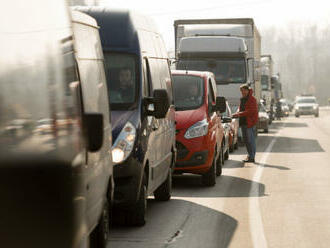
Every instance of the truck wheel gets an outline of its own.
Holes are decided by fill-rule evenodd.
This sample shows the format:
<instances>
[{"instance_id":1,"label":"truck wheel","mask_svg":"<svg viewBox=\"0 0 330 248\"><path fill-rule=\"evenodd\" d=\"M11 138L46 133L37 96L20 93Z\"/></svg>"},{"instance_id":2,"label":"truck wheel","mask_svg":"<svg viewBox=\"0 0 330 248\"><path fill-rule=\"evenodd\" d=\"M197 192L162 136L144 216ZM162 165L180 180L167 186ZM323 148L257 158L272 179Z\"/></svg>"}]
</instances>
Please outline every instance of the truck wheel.
<instances>
[{"instance_id":1,"label":"truck wheel","mask_svg":"<svg viewBox=\"0 0 330 248\"><path fill-rule=\"evenodd\" d=\"M106 248L109 236L109 205L107 200L103 208L101 216L99 222L95 228L90 235L90 248Z\"/></svg>"},{"instance_id":2,"label":"truck wheel","mask_svg":"<svg viewBox=\"0 0 330 248\"><path fill-rule=\"evenodd\" d=\"M144 175L144 177L141 186L139 198L137 202L126 213L125 219L126 225L131 226L143 226L145 223L145 217L147 206L147 190L146 179Z\"/></svg>"},{"instance_id":3,"label":"truck wheel","mask_svg":"<svg viewBox=\"0 0 330 248\"><path fill-rule=\"evenodd\" d=\"M220 152L219 157L216 163L216 176L221 176L222 174L222 166L224 163L223 148L222 146Z\"/></svg>"},{"instance_id":4,"label":"truck wheel","mask_svg":"<svg viewBox=\"0 0 330 248\"><path fill-rule=\"evenodd\" d=\"M172 171L170 167L168 170L168 175L166 180L158 187L154 193L154 196L157 201L166 201L170 200L171 196L172 188Z\"/></svg>"},{"instance_id":5,"label":"truck wheel","mask_svg":"<svg viewBox=\"0 0 330 248\"><path fill-rule=\"evenodd\" d=\"M216 160L215 155L213 159L212 165L208 172L202 175L202 184L205 186L214 186L216 183Z\"/></svg>"}]
</instances>

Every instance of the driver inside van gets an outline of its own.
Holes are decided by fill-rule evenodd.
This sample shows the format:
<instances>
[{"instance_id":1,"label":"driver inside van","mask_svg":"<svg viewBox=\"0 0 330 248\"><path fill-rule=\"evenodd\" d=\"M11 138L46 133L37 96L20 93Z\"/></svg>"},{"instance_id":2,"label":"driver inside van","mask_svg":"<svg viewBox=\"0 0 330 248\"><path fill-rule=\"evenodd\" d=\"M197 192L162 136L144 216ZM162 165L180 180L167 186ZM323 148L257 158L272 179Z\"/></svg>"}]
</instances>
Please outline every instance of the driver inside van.
<instances>
[{"instance_id":1,"label":"driver inside van","mask_svg":"<svg viewBox=\"0 0 330 248\"><path fill-rule=\"evenodd\" d=\"M119 73L119 87L118 92L119 90L121 100L124 102L133 102L134 100L134 84L132 76L132 72L130 68L122 68Z\"/></svg>"}]
</instances>

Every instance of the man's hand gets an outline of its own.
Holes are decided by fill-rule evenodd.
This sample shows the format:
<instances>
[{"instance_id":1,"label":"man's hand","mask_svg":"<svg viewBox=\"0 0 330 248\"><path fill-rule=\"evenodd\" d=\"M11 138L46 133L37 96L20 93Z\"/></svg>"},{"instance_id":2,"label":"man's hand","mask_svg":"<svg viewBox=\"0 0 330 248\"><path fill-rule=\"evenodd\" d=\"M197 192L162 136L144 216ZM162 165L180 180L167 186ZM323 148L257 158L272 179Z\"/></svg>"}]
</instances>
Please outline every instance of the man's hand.
<instances>
[{"instance_id":1,"label":"man's hand","mask_svg":"<svg viewBox=\"0 0 330 248\"><path fill-rule=\"evenodd\" d=\"M234 113L233 115L232 113L232 118L239 118L239 114L238 113Z\"/></svg>"}]
</instances>

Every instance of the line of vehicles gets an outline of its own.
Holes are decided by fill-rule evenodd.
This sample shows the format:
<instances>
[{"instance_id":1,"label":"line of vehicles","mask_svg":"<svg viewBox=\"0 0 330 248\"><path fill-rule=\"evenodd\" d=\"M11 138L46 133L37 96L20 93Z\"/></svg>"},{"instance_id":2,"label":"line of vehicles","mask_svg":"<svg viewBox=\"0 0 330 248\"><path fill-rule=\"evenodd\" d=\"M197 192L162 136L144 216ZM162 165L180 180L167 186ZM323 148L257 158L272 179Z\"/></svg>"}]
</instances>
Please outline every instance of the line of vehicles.
<instances>
[{"instance_id":1,"label":"line of vehicles","mask_svg":"<svg viewBox=\"0 0 330 248\"><path fill-rule=\"evenodd\" d=\"M261 65L261 38L252 19L180 20L175 21L176 61L170 61L163 40L151 19L128 11L114 10L101 7L76 7L69 9L64 0L53 1L37 0L30 1L26 8L17 8L20 0L11 0L1 10L1 15L10 25L0 25L1 44L0 73L0 193L2 200L0 215L0 238L2 247L79 247L87 243L90 248L106 247L112 216L119 217L122 224L139 226L144 225L148 196L153 195L158 201L169 201L171 196L173 174L191 173L201 175L201 183L206 186L215 186L217 176L221 176L223 163L238 146L240 135L238 120L231 118L232 113L237 111L240 99L239 86L244 83L249 83L266 112L270 113L274 93L267 94L275 88L280 92L279 80L268 71L262 74ZM266 101L262 102L262 94L267 92Z\"/></svg>"}]
</instances>

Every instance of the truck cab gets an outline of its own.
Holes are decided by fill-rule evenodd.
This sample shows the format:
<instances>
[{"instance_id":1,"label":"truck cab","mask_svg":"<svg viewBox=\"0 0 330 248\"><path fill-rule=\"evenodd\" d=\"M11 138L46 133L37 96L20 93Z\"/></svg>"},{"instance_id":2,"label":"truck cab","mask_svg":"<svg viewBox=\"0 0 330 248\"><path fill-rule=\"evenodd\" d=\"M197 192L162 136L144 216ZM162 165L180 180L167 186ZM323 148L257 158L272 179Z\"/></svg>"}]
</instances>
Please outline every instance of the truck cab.
<instances>
[{"instance_id":1,"label":"truck cab","mask_svg":"<svg viewBox=\"0 0 330 248\"><path fill-rule=\"evenodd\" d=\"M179 47L177 69L184 69L204 71L210 71L214 73L218 91L221 96L225 96L228 101L237 106L239 105L240 94L239 87L242 84L247 83L248 79L248 69L247 48L244 40L240 38L230 37L221 37L204 36L200 37L186 37L181 40Z\"/></svg>"}]
</instances>

